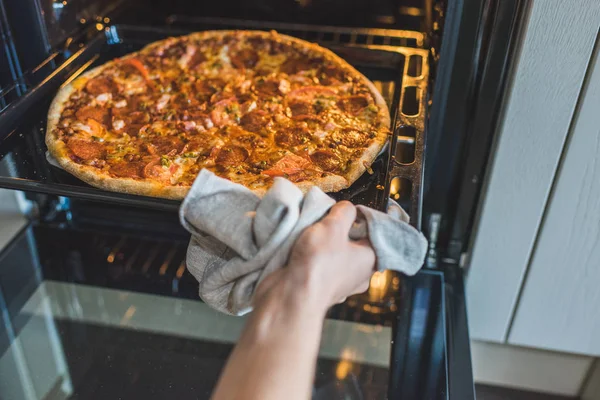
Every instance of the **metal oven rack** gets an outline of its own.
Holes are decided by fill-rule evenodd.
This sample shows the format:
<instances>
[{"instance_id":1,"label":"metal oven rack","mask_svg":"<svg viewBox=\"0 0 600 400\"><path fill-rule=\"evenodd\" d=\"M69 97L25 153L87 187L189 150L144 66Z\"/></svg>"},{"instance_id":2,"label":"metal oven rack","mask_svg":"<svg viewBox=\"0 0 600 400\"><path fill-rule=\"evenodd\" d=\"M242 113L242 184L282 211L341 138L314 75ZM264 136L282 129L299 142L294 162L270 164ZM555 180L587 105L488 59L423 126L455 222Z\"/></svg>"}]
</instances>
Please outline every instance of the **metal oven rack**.
<instances>
[{"instance_id":1,"label":"metal oven rack","mask_svg":"<svg viewBox=\"0 0 600 400\"><path fill-rule=\"evenodd\" d=\"M44 139L47 107L56 90L94 65L136 50L150 42L196 30L213 29L270 29L320 43L349 61L374 82L390 106L393 123L390 143L374 163L373 169L348 189L333 195L338 199L347 199L384 210L390 196L409 208L412 224L419 227L421 216L421 195L427 87L429 76L428 51L419 47L423 45L424 35L418 32L380 29L362 29L203 18L196 19L173 16L168 18L166 27L112 26L95 25L77 37L69 39L63 48L55 52L52 58L63 62L45 63L43 67L52 69L41 82L9 105L0 115L0 160L7 161L9 173L0 175L0 187L140 207L175 211L180 202L108 192L91 187L48 165L46 161Z\"/></svg>"}]
</instances>

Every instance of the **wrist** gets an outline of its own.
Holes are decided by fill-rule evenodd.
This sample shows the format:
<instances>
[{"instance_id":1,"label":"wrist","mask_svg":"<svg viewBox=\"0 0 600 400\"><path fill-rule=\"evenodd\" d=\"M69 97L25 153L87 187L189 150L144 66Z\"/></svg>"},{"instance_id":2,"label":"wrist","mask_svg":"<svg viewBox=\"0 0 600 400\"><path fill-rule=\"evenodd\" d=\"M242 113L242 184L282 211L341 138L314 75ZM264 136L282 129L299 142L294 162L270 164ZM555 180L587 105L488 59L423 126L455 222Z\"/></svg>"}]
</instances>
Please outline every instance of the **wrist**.
<instances>
[{"instance_id":1,"label":"wrist","mask_svg":"<svg viewBox=\"0 0 600 400\"><path fill-rule=\"evenodd\" d=\"M308 286L298 284L297 279L290 274L286 267L269 275L257 288L254 298L254 309L251 318L255 325L255 329L252 334L254 342L268 344L272 333L277 326L299 327L303 330L321 332L322 326L327 309Z\"/></svg>"},{"instance_id":2,"label":"wrist","mask_svg":"<svg viewBox=\"0 0 600 400\"><path fill-rule=\"evenodd\" d=\"M282 287L284 292L283 296L288 304L292 307L300 308L318 317L323 319L331 303L325 287L324 282L320 281L315 274L311 273L312 268L307 266L301 269L288 267L284 268Z\"/></svg>"},{"instance_id":3,"label":"wrist","mask_svg":"<svg viewBox=\"0 0 600 400\"><path fill-rule=\"evenodd\" d=\"M275 311L274 308L282 308L281 312L288 314L300 315L304 314L318 318L323 319L326 313L330 303L324 295L321 283L316 281L307 274L301 273L297 269L286 267L272 273L264 280L260 284L257 288L254 295L254 305L255 311L262 309L267 309Z\"/></svg>"}]
</instances>

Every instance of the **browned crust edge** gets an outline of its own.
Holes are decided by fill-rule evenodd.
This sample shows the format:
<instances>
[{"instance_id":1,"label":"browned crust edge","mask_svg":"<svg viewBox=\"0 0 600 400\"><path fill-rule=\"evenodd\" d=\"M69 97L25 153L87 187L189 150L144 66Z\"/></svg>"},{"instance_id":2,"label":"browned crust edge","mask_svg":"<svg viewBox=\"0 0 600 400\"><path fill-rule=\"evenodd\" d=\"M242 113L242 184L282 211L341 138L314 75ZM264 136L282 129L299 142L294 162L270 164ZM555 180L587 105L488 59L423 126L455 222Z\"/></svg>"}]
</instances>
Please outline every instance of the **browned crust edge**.
<instances>
[{"instance_id":1,"label":"browned crust edge","mask_svg":"<svg viewBox=\"0 0 600 400\"><path fill-rule=\"evenodd\" d=\"M225 30L221 31L203 31L175 38L171 37L148 45L139 51L127 55L119 59L134 57L138 54L186 37L192 38L203 39L233 34L243 36L261 36L271 39L289 41L323 55L348 71L356 78L362 81L369 89L379 110L378 118L379 122L379 128L373 141L358 160L353 160L344 176L336 175L331 175L296 184L305 194L312 186L317 186L325 192L336 192L347 188L359 178L373 162L388 140L388 132L391 122L388 108L383 98L371 81L340 57L331 51L316 44L292 37L274 32L236 30ZM64 142L58 139L55 132L57 126L65 104L75 90L84 87L89 80L102 73L104 69L113 65L115 61L110 61L85 73L69 84L60 89L51 104L48 114L47 131L45 139L49 152L63 169L85 182L97 188L124 193L157 197L179 200L184 198L191 186L167 186L163 184L127 178L115 178L104 172L92 167L76 163L69 158ZM266 192L267 188L253 189L257 195L262 195Z\"/></svg>"}]
</instances>

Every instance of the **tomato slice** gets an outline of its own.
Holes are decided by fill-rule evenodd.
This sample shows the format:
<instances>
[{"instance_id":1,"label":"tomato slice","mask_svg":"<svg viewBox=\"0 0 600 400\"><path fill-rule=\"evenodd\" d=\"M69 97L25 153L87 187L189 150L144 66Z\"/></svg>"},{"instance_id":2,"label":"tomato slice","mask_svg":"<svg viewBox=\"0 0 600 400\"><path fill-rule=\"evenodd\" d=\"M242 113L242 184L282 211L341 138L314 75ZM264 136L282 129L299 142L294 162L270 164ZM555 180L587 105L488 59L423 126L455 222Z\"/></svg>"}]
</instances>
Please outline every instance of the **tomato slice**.
<instances>
[{"instance_id":1,"label":"tomato slice","mask_svg":"<svg viewBox=\"0 0 600 400\"><path fill-rule=\"evenodd\" d=\"M149 79L149 73L147 69L143 63L137 58L128 58L124 60L124 62L132 66L138 70L142 75L145 79Z\"/></svg>"},{"instance_id":2,"label":"tomato slice","mask_svg":"<svg viewBox=\"0 0 600 400\"><path fill-rule=\"evenodd\" d=\"M100 123L93 119L89 118L88 118L86 122L86 123L91 129L94 135L99 136L103 134L104 132L104 126Z\"/></svg>"}]
</instances>

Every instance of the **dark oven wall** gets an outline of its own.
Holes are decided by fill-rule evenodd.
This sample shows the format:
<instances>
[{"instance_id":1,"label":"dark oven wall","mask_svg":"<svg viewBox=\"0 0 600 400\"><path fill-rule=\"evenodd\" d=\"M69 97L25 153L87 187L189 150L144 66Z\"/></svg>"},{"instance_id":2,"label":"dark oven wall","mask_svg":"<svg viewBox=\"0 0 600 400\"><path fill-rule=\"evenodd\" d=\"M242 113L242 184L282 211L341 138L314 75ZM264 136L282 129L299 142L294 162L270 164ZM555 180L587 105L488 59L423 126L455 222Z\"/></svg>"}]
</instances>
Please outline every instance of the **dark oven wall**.
<instances>
[{"instance_id":1,"label":"dark oven wall","mask_svg":"<svg viewBox=\"0 0 600 400\"><path fill-rule=\"evenodd\" d=\"M181 15L203 17L220 17L294 23L305 23L323 25L390 28L427 32L431 30L433 0L233 0L218 2L214 1L166 0L146 0L135 5L135 15L145 14L144 16L156 15L158 23L166 15ZM162 10L158 14L155 10ZM143 8L145 12L139 12Z\"/></svg>"},{"instance_id":2,"label":"dark oven wall","mask_svg":"<svg viewBox=\"0 0 600 400\"><path fill-rule=\"evenodd\" d=\"M83 24L103 22L105 17L118 17L119 21L135 24L164 24L168 16L179 15L202 17L221 17L295 23L305 23L326 25L390 28L426 32L430 32L434 23L434 0L242 0L212 1L170 0L0 0L4 4L24 71L41 63L50 49L59 45L68 37L76 33Z\"/></svg>"}]
</instances>

